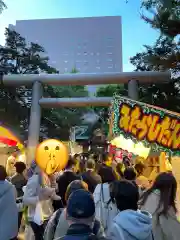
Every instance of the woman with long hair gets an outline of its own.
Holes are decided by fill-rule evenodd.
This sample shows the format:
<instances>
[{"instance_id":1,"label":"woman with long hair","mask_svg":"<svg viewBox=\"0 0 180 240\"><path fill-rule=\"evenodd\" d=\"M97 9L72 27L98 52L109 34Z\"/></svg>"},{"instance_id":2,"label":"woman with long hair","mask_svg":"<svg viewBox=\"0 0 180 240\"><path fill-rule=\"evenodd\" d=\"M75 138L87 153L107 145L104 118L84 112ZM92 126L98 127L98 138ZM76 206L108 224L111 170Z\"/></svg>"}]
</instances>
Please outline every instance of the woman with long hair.
<instances>
[{"instance_id":1,"label":"woman with long hair","mask_svg":"<svg viewBox=\"0 0 180 240\"><path fill-rule=\"evenodd\" d=\"M166 172L165 172L158 175L154 183L150 189L146 191L142 197L140 203L142 211L143 210L145 210L152 214L153 229L154 239L163 240L178 240L180 237L180 224L177 219L176 214L177 212L175 200L176 200L177 184L176 180L172 173Z\"/></svg>"},{"instance_id":2,"label":"woman with long hair","mask_svg":"<svg viewBox=\"0 0 180 240\"><path fill-rule=\"evenodd\" d=\"M106 233L114 217L118 214L118 210L111 196L111 191L113 184L117 179L117 177L112 168L110 167L104 166L100 169L99 174L102 179L102 183L97 185L94 192L93 197L94 195L94 199L96 211L96 218L100 220L105 230Z\"/></svg>"},{"instance_id":3,"label":"woman with long hair","mask_svg":"<svg viewBox=\"0 0 180 240\"><path fill-rule=\"evenodd\" d=\"M29 178L26 186L24 189L23 201L24 205L27 209L27 218L28 222L32 229L35 237L35 240L44 240L43 236L46 225L53 212L52 200L58 200L62 199L58 196L57 196L54 188L51 188L51 183L49 178L46 174L42 172L35 162L32 162L30 169L28 170L28 174Z\"/></svg>"}]
</instances>

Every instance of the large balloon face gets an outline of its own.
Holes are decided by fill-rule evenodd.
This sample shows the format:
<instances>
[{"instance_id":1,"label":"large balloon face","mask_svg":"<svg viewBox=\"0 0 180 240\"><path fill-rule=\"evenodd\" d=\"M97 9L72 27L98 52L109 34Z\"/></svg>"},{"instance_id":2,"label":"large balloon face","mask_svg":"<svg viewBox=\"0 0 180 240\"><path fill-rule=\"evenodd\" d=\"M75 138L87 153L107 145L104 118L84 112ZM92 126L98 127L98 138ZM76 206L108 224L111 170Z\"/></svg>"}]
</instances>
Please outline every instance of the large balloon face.
<instances>
[{"instance_id":1,"label":"large balloon face","mask_svg":"<svg viewBox=\"0 0 180 240\"><path fill-rule=\"evenodd\" d=\"M50 175L57 171L63 170L62 169L66 166L68 159L68 151L65 145L61 142L57 140L53 139L50 139L46 140L39 145L36 150L36 162L39 167L47 174Z\"/></svg>"}]
</instances>

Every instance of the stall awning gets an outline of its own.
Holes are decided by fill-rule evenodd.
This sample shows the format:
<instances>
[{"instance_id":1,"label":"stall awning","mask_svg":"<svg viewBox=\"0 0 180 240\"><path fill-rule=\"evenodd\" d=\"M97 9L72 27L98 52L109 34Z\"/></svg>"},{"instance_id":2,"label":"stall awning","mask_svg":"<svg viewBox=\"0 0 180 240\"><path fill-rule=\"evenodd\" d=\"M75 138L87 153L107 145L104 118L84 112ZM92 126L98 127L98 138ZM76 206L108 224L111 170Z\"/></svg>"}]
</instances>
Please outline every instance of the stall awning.
<instances>
[{"instance_id":1,"label":"stall awning","mask_svg":"<svg viewBox=\"0 0 180 240\"><path fill-rule=\"evenodd\" d=\"M17 141L7 138L0 136L0 142L9 146L16 146L17 145Z\"/></svg>"}]
</instances>

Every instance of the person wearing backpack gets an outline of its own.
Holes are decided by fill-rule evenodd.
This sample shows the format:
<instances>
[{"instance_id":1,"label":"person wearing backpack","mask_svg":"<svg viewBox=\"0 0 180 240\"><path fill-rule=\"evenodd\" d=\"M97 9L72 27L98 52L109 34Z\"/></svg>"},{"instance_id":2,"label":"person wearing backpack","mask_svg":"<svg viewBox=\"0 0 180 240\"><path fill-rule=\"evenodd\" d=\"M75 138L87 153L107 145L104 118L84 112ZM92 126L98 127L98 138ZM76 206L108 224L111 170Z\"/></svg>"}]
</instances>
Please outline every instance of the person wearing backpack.
<instances>
[{"instance_id":1,"label":"person wearing backpack","mask_svg":"<svg viewBox=\"0 0 180 240\"><path fill-rule=\"evenodd\" d=\"M54 213L50 219L45 230L44 236L44 240L54 240L58 238L63 237L66 233L69 227L68 222L66 218L66 208L63 209L61 208ZM84 182L80 180L75 180L69 184L66 191L65 198L66 202L67 202L69 197L73 192L78 190L81 189L88 191L88 185ZM93 232L98 238L99 239L104 239L105 233L100 221L96 219L95 220L93 224Z\"/></svg>"},{"instance_id":2,"label":"person wearing backpack","mask_svg":"<svg viewBox=\"0 0 180 240\"><path fill-rule=\"evenodd\" d=\"M118 210L111 196L111 187L116 180L116 176L112 168L104 166L106 167L103 168L102 166L101 171L102 184L98 184L95 190L93 195L94 197L96 213L96 217L102 224L106 234L107 230L108 232L108 227L110 226L112 221L117 214L118 214Z\"/></svg>"},{"instance_id":3,"label":"person wearing backpack","mask_svg":"<svg viewBox=\"0 0 180 240\"><path fill-rule=\"evenodd\" d=\"M68 200L66 211L66 218L68 222L69 226L69 228L67 231L66 235L63 237L58 238L55 240L100 240L93 232L93 223L95 220L95 206L93 198L93 195L89 192L85 190L79 189L81 190L74 191L70 196Z\"/></svg>"},{"instance_id":4,"label":"person wearing backpack","mask_svg":"<svg viewBox=\"0 0 180 240\"><path fill-rule=\"evenodd\" d=\"M88 188L91 193L93 194L96 187L96 186L102 182L101 180L101 176L100 175L96 173L95 168L96 165L94 160L93 159L89 159L86 163L86 170L82 175L83 182L84 181L88 184Z\"/></svg>"}]
</instances>

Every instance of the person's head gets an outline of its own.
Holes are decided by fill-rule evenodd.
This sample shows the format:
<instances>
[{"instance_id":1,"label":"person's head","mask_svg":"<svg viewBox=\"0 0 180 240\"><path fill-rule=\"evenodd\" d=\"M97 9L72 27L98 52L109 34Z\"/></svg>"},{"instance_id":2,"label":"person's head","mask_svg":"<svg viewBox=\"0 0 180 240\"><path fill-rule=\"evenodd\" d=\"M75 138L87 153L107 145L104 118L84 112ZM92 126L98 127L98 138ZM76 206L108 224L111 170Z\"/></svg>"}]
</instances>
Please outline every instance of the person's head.
<instances>
[{"instance_id":1,"label":"person's head","mask_svg":"<svg viewBox=\"0 0 180 240\"><path fill-rule=\"evenodd\" d=\"M125 167L130 167L131 163L130 165L130 159L126 156L124 157L123 158L123 163Z\"/></svg>"},{"instance_id":2,"label":"person's head","mask_svg":"<svg viewBox=\"0 0 180 240\"><path fill-rule=\"evenodd\" d=\"M19 148L17 147L15 147L13 152L12 155L13 157L17 157L20 152Z\"/></svg>"},{"instance_id":3,"label":"person's head","mask_svg":"<svg viewBox=\"0 0 180 240\"><path fill-rule=\"evenodd\" d=\"M166 215L168 211L169 207L173 207L176 213L176 211L177 211L175 203L177 188L177 183L175 178L172 173L166 172L162 173L160 173L156 178L154 182L154 183L150 189L146 191L142 197L141 205L142 204L143 205L146 201L149 195L155 191L157 191L158 190L160 195L158 207L158 208L163 209L159 212L159 215L164 214L162 215ZM158 210L160 209L156 209Z\"/></svg>"},{"instance_id":4,"label":"person's head","mask_svg":"<svg viewBox=\"0 0 180 240\"><path fill-rule=\"evenodd\" d=\"M94 160L92 158L90 159L86 162L86 170L95 170L96 165Z\"/></svg>"},{"instance_id":5,"label":"person's head","mask_svg":"<svg viewBox=\"0 0 180 240\"><path fill-rule=\"evenodd\" d=\"M4 166L0 165L0 181L5 181L6 177L7 179L7 174L6 170Z\"/></svg>"},{"instance_id":6,"label":"person's head","mask_svg":"<svg viewBox=\"0 0 180 240\"><path fill-rule=\"evenodd\" d=\"M108 161L108 153L105 152L101 154L101 161L106 164Z\"/></svg>"},{"instance_id":7,"label":"person's head","mask_svg":"<svg viewBox=\"0 0 180 240\"><path fill-rule=\"evenodd\" d=\"M135 168L129 167L125 169L124 173L124 177L126 180L133 181L136 179L136 173L134 169Z\"/></svg>"},{"instance_id":8,"label":"person's head","mask_svg":"<svg viewBox=\"0 0 180 240\"><path fill-rule=\"evenodd\" d=\"M120 181L116 181L112 189L112 198L114 198L116 204L119 211L122 211L130 209L130 210L134 210L136 211L138 209L139 193L138 189L134 184L127 180L122 180Z\"/></svg>"},{"instance_id":9,"label":"person's head","mask_svg":"<svg viewBox=\"0 0 180 240\"><path fill-rule=\"evenodd\" d=\"M67 203L66 214L69 225L76 223L81 223L89 226L93 226L92 225L95 219L95 205L93 197L93 195L89 192L85 190L81 189L75 191L70 195Z\"/></svg>"},{"instance_id":10,"label":"person's head","mask_svg":"<svg viewBox=\"0 0 180 240\"><path fill-rule=\"evenodd\" d=\"M26 167L25 163L21 162L16 162L15 164L16 172L19 174L23 174L26 169Z\"/></svg>"},{"instance_id":11,"label":"person's head","mask_svg":"<svg viewBox=\"0 0 180 240\"><path fill-rule=\"evenodd\" d=\"M69 184L66 191L65 195L65 199L67 203L69 197L73 192L78 190L83 189L88 191L88 187L87 183L83 182L85 181L79 180L75 180Z\"/></svg>"},{"instance_id":12,"label":"person's head","mask_svg":"<svg viewBox=\"0 0 180 240\"><path fill-rule=\"evenodd\" d=\"M69 156L69 159L67 164L66 167L67 170L71 170L75 172L77 172L78 168L77 170L78 166L78 161L71 156Z\"/></svg>"},{"instance_id":13,"label":"person's head","mask_svg":"<svg viewBox=\"0 0 180 240\"><path fill-rule=\"evenodd\" d=\"M117 172L121 178L124 178L124 168L125 168L123 163L121 162L119 162L118 164L117 162L116 169Z\"/></svg>"},{"instance_id":14,"label":"person's head","mask_svg":"<svg viewBox=\"0 0 180 240\"><path fill-rule=\"evenodd\" d=\"M99 171L99 175L100 175L102 179L102 183L110 183L116 180L116 175L112 168L110 167L108 167L104 166L106 167L101 167Z\"/></svg>"},{"instance_id":15,"label":"person's head","mask_svg":"<svg viewBox=\"0 0 180 240\"><path fill-rule=\"evenodd\" d=\"M136 170L138 176L142 175L145 168L145 166L142 162L138 162L135 166L135 170Z\"/></svg>"}]
</instances>

